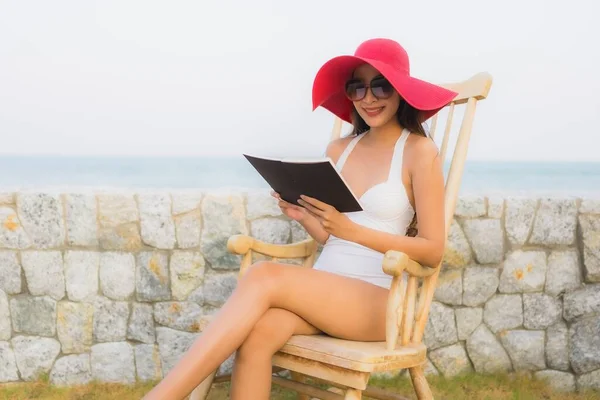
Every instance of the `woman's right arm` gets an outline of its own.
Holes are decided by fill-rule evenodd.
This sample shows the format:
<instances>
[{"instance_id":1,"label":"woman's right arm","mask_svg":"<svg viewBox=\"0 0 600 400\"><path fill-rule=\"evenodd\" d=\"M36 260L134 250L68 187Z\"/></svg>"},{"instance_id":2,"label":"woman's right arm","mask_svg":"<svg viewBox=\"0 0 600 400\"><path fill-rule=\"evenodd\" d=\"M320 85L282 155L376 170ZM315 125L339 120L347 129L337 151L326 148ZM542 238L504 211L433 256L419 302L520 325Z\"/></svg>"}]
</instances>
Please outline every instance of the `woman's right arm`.
<instances>
[{"instance_id":1,"label":"woman's right arm","mask_svg":"<svg viewBox=\"0 0 600 400\"><path fill-rule=\"evenodd\" d=\"M329 233L325 231L319 220L302 207L291 204L280 199L278 193L273 193L273 196L279 201L279 205L285 215L295 220L300 223L311 237L320 244L325 244L325 243L329 237ZM336 163L347 144L348 139L337 139L329 143L326 150L326 156L332 159L333 162Z\"/></svg>"},{"instance_id":2,"label":"woman's right arm","mask_svg":"<svg viewBox=\"0 0 600 400\"><path fill-rule=\"evenodd\" d=\"M304 228L311 237L320 244L322 245L326 242L329 237L329 233L325 231L320 221L310 214L306 213L305 219L298 221Z\"/></svg>"},{"instance_id":3,"label":"woman's right arm","mask_svg":"<svg viewBox=\"0 0 600 400\"><path fill-rule=\"evenodd\" d=\"M318 219L309 213L302 207L290 203L280 198L279 193L272 192L272 196L278 200L278 204L284 215L300 223L310 236L320 244L324 244L329 237L329 233L326 232Z\"/></svg>"}]
</instances>

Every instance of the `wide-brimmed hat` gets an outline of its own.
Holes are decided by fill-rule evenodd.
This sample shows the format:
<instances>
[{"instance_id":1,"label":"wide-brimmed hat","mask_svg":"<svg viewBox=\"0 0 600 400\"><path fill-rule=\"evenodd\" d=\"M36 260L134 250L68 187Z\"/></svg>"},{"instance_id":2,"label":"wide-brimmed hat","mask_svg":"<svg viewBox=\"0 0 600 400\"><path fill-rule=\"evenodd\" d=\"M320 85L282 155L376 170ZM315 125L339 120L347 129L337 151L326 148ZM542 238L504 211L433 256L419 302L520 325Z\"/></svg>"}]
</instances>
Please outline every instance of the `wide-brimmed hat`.
<instances>
[{"instance_id":1,"label":"wide-brimmed hat","mask_svg":"<svg viewBox=\"0 0 600 400\"><path fill-rule=\"evenodd\" d=\"M417 109L421 111L422 121L429 119L456 97L457 93L437 85L410 76L409 57L404 48L398 43L389 39L378 38L368 40L360 44L353 55L344 55L335 57L326 62L318 71L314 80L312 93L313 111L320 105L350 124L353 104L345 95L345 84L357 67L365 63L369 64L380 72L390 83L404 100Z\"/></svg>"}]
</instances>

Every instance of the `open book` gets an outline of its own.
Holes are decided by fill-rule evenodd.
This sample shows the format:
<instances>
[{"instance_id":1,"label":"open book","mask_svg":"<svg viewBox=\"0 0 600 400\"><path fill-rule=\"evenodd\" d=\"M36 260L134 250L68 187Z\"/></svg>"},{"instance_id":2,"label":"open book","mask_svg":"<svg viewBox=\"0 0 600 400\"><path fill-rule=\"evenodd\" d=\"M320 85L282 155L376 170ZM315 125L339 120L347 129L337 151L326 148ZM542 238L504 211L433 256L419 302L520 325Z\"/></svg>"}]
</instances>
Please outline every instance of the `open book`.
<instances>
[{"instance_id":1,"label":"open book","mask_svg":"<svg viewBox=\"0 0 600 400\"><path fill-rule=\"evenodd\" d=\"M306 160L276 159L252 156L244 154L246 158L271 187L275 192L279 193L282 199L292 204L299 205L297 201L302 194L317 199L334 207L340 212L349 212L362 211L361 205L333 164L331 158L319 158Z\"/></svg>"}]
</instances>

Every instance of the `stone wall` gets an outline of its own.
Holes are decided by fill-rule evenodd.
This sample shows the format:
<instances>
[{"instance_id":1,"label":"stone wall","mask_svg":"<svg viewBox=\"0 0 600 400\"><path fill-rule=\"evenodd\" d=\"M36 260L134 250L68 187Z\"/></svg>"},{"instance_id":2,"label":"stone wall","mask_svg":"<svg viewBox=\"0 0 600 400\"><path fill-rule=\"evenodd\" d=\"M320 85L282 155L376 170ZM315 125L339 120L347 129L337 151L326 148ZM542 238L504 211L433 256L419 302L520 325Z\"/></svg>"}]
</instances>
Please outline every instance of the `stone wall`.
<instances>
[{"instance_id":1,"label":"stone wall","mask_svg":"<svg viewBox=\"0 0 600 400\"><path fill-rule=\"evenodd\" d=\"M239 257L225 252L226 239L233 234L250 234L267 242L288 243L306 237L300 226L285 219L267 192L139 192L67 193L0 193L0 382L32 380L41 373L48 373L52 382L59 385L83 383L93 379L122 383L161 378L198 334L200 317L218 310L235 286ZM489 373L521 370L549 380L558 388L600 387L600 200L563 198L505 198L461 197L451 229L443 268L425 336L430 351L427 372L449 376L470 371ZM232 359L221 368L230 368Z\"/></svg>"}]
</instances>

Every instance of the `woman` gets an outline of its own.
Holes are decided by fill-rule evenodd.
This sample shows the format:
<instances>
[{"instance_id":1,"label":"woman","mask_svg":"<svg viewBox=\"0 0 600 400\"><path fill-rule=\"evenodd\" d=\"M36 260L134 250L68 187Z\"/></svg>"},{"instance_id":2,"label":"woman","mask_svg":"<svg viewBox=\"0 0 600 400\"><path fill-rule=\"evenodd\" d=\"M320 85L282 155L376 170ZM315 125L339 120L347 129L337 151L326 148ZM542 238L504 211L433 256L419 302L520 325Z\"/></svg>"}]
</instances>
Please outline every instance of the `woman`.
<instances>
[{"instance_id":1,"label":"woman","mask_svg":"<svg viewBox=\"0 0 600 400\"><path fill-rule=\"evenodd\" d=\"M272 355L293 335L325 333L332 336L359 341L385 341L385 312L391 278L382 271L383 254L389 250L398 250L424 265L437 266L443 255L445 242L444 229L444 188L442 168L435 143L426 136L422 123L454 98L456 93L410 77L408 55L398 43L385 39L372 39L361 44L353 56L340 56L329 61L318 71L313 88L313 107L322 106L354 126L351 136L331 142L326 151L362 204L364 211L343 214L317 199L301 196L300 207L283 201L274 193L285 215L301 223L308 233L324 247L313 269L292 267L264 261L252 266L238 284L236 289L212 322L160 384L147 395L146 399L182 399L236 350L236 359L232 378L231 399L269 399ZM415 217L419 214L418 235L406 233Z\"/></svg>"}]
</instances>

